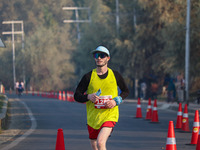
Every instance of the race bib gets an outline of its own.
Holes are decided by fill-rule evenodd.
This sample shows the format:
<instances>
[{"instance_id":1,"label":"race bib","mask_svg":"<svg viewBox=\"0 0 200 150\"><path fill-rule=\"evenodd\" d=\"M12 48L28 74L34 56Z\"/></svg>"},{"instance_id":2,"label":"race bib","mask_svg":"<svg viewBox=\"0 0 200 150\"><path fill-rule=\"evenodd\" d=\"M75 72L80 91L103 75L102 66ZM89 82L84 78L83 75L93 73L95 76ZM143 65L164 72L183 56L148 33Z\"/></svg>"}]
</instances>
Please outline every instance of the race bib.
<instances>
[{"instance_id":1,"label":"race bib","mask_svg":"<svg viewBox=\"0 0 200 150\"><path fill-rule=\"evenodd\" d=\"M107 95L109 96L99 96L99 100L96 102L95 103L95 108L98 109L107 109L105 107L105 103L110 100L112 100L112 95Z\"/></svg>"}]
</instances>

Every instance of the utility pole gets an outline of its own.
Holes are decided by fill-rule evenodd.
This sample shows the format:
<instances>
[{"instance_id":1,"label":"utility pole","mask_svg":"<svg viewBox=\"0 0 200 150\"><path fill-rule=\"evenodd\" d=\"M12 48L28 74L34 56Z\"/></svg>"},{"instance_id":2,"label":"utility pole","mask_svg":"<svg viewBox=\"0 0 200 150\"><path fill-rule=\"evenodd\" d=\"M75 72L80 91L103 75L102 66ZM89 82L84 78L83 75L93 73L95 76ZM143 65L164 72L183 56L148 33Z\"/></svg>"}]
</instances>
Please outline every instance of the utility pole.
<instances>
[{"instance_id":1,"label":"utility pole","mask_svg":"<svg viewBox=\"0 0 200 150\"><path fill-rule=\"evenodd\" d=\"M116 0L116 27L117 37L119 34L119 0Z\"/></svg>"},{"instance_id":2,"label":"utility pole","mask_svg":"<svg viewBox=\"0 0 200 150\"><path fill-rule=\"evenodd\" d=\"M22 36L22 47L24 50L24 32L23 25L23 21L3 21L2 24L11 24L12 26L12 27L11 31L2 32L3 35L12 35L12 44L13 60L13 85L15 91L16 88L15 86L16 82L16 78L15 63L15 36L13 35L17 34L21 34ZM21 31L15 31L15 27L14 25L16 24L21 24Z\"/></svg>"},{"instance_id":3,"label":"utility pole","mask_svg":"<svg viewBox=\"0 0 200 150\"><path fill-rule=\"evenodd\" d=\"M187 11L186 26L186 36L185 51L185 86L186 98L186 102L189 103L189 72L190 68L189 70L190 66L189 68L190 58L190 0L187 0Z\"/></svg>"},{"instance_id":4,"label":"utility pole","mask_svg":"<svg viewBox=\"0 0 200 150\"><path fill-rule=\"evenodd\" d=\"M24 25L22 21L21 25L22 37L22 51L24 51ZM24 66L25 62L23 58L23 77L24 89L26 89L26 82L25 77L26 79L25 74L25 64Z\"/></svg>"},{"instance_id":5,"label":"utility pole","mask_svg":"<svg viewBox=\"0 0 200 150\"><path fill-rule=\"evenodd\" d=\"M80 42L80 38L81 38L80 34L80 30L79 23L90 23L91 21L91 17L90 8L86 7L63 7L63 10L68 10L75 11L75 18L76 16L75 20L67 19L69 20L65 20L62 22L67 23L76 23L77 27L77 35L78 43ZM88 19L82 20L79 19L79 10L84 10L88 11Z\"/></svg>"}]
</instances>

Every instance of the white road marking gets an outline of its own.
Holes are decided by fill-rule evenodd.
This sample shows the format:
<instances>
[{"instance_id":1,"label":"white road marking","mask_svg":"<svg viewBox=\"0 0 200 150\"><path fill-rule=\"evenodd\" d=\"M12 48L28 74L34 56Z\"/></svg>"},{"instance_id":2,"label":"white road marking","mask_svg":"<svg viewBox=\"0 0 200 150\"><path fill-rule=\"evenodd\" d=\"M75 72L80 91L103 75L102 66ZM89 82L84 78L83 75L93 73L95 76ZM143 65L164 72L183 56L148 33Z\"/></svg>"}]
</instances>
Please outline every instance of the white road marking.
<instances>
[{"instance_id":1,"label":"white road marking","mask_svg":"<svg viewBox=\"0 0 200 150\"><path fill-rule=\"evenodd\" d=\"M25 104L22 100L21 102L18 98L18 100L21 104L22 103L27 110L31 121L32 122L31 124L31 128L25 132L22 136L19 137L15 140L5 147L0 150L8 150L12 148L18 144L28 136L36 129L37 125L36 119L35 118L32 113L32 112L26 104L26 102Z\"/></svg>"}]
</instances>

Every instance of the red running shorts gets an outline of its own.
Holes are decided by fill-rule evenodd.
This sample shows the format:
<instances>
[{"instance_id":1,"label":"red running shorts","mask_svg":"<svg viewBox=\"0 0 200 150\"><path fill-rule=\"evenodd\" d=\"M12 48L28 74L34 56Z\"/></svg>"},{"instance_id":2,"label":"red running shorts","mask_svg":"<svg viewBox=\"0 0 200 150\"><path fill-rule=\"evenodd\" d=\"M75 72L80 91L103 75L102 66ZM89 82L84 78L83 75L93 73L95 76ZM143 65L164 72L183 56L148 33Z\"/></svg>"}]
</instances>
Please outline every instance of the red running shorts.
<instances>
[{"instance_id":1,"label":"red running shorts","mask_svg":"<svg viewBox=\"0 0 200 150\"><path fill-rule=\"evenodd\" d=\"M99 129L94 129L88 125L86 126L88 126L89 138L89 139L93 139L93 140L97 139L99 133L103 127L109 127L113 128L115 126L116 122L111 121L107 121L106 123L105 121Z\"/></svg>"}]
</instances>

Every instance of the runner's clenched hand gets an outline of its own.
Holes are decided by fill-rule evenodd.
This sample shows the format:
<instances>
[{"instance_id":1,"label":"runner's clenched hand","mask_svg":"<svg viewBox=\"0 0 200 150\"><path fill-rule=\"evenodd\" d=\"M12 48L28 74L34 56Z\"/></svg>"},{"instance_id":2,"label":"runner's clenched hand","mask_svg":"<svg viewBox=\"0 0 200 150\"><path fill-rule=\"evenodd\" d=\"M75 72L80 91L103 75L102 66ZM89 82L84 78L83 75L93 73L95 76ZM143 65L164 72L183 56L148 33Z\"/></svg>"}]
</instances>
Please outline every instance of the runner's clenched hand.
<instances>
[{"instance_id":1,"label":"runner's clenched hand","mask_svg":"<svg viewBox=\"0 0 200 150\"><path fill-rule=\"evenodd\" d=\"M91 94L88 94L87 98L94 103L99 99L99 96L95 95L97 94L95 93Z\"/></svg>"},{"instance_id":2,"label":"runner's clenched hand","mask_svg":"<svg viewBox=\"0 0 200 150\"><path fill-rule=\"evenodd\" d=\"M110 100L105 103L105 107L110 109L116 106L116 102L114 100Z\"/></svg>"}]
</instances>

